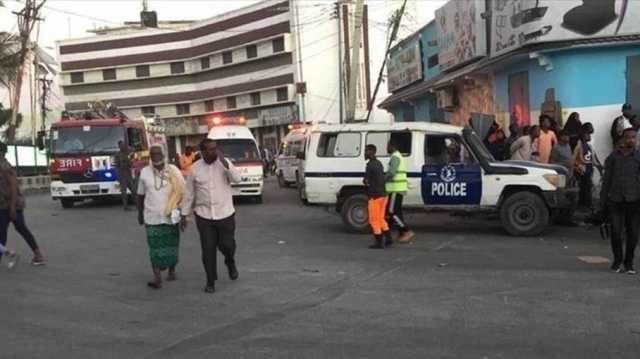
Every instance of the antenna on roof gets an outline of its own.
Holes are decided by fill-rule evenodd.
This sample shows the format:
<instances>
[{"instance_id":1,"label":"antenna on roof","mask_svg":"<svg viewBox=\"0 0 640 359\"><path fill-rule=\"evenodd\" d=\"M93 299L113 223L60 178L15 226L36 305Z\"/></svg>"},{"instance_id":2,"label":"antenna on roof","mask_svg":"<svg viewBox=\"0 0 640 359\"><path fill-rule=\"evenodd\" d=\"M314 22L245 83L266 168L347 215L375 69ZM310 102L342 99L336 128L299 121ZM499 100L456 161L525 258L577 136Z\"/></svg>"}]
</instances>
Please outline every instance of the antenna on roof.
<instances>
[{"instance_id":1,"label":"antenna on roof","mask_svg":"<svg viewBox=\"0 0 640 359\"><path fill-rule=\"evenodd\" d=\"M144 12L148 11L148 0L142 0L142 8Z\"/></svg>"}]
</instances>

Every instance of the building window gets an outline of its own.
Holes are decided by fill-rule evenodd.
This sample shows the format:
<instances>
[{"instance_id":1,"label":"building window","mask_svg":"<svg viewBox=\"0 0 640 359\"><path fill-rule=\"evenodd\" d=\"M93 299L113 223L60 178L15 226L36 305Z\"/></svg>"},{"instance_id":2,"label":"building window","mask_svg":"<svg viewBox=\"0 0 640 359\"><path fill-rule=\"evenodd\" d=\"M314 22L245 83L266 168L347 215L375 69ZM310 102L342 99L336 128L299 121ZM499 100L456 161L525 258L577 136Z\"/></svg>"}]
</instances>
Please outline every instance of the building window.
<instances>
[{"instance_id":1,"label":"building window","mask_svg":"<svg viewBox=\"0 0 640 359\"><path fill-rule=\"evenodd\" d=\"M249 59L258 57L257 56L257 46L255 45L250 45L246 47L246 52L248 60Z\"/></svg>"},{"instance_id":2,"label":"building window","mask_svg":"<svg viewBox=\"0 0 640 359\"><path fill-rule=\"evenodd\" d=\"M253 106L257 106L261 104L261 96L260 92L256 92L251 94L251 105Z\"/></svg>"},{"instance_id":3,"label":"building window","mask_svg":"<svg viewBox=\"0 0 640 359\"><path fill-rule=\"evenodd\" d=\"M233 56L231 51L227 51L222 54L223 58L223 64L229 64L233 62Z\"/></svg>"},{"instance_id":4,"label":"building window","mask_svg":"<svg viewBox=\"0 0 640 359\"><path fill-rule=\"evenodd\" d=\"M71 73L71 83L83 83L84 81L84 73L82 72L73 72L75 73Z\"/></svg>"},{"instance_id":5,"label":"building window","mask_svg":"<svg viewBox=\"0 0 640 359\"><path fill-rule=\"evenodd\" d=\"M272 44L273 50L274 53L281 52L285 50L284 45L284 39L285 38L282 37L272 40Z\"/></svg>"},{"instance_id":6,"label":"building window","mask_svg":"<svg viewBox=\"0 0 640 359\"><path fill-rule=\"evenodd\" d=\"M439 58L438 54L437 54L428 58L428 68L432 68L438 65L439 65Z\"/></svg>"},{"instance_id":7,"label":"building window","mask_svg":"<svg viewBox=\"0 0 640 359\"><path fill-rule=\"evenodd\" d=\"M146 117L153 117L151 116L155 115L155 107L151 106L145 106L147 107L142 107L141 110L142 115Z\"/></svg>"},{"instance_id":8,"label":"building window","mask_svg":"<svg viewBox=\"0 0 640 359\"><path fill-rule=\"evenodd\" d=\"M201 58L201 69L206 69L210 68L210 59L208 56L206 57Z\"/></svg>"},{"instance_id":9,"label":"building window","mask_svg":"<svg viewBox=\"0 0 640 359\"><path fill-rule=\"evenodd\" d=\"M116 69L106 69L102 71L103 75L103 80L105 81L112 80L116 80Z\"/></svg>"},{"instance_id":10,"label":"building window","mask_svg":"<svg viewBox=\"0 0 640 359\"><path fill-rule=\"evenodd\" d=\"M208 100L204 102L205 104L205 111L208 112L213 112L214 110L214 100Z\"/></svg>"},{"instance_id":11,"label":"building window","mask_svg":"<svg viewBox=\"0 0 640 359\"><path fill-rule=\"evenodd\" d=\"M288 89L287 87L277 88L277 101L279 102L288 100Z\"/></svg>"},{"instance_id":12,"label":"building window","mask_svg":"<svg viewBox=\"0 0 640 359\"><path fill-rule=\"evenodd\" d=\"M188 104L180 104L176 105L176 109L177 115L185 115L190 113L190 104L186 103Z\"/></svg>"},{"instance_id":13,"label":"building window","mask_svg":"<svg viewBox=\"0 0 640 359\"><path fill-rule=\"evenodd\" d=\"M149 65L138 65L140 66L136 66L136 77L149 77L150 75L150 69Z\"/></svg>"},{"instance_id":14,"label":"building window","mask_svg":"<svg viewBox=\"0 0 640 359\"><path fill-rule=\"evenodd\" d=\"M225 106L229 109L237 108L236 107L236 97L234 96L229 96L231 97L227 97L226 102L227 106Z\"/></svg>"},{"instance_id":15,"label":"building window","mask_svg":"<svg viewBox=\"0 0 640 359\"><path fill-rule=\"evenodd\" d=\"M173 62L175 63L171 63L171 74L181 74L185 72L185 67L184 62Z\"/></svg>"}]
</instances>

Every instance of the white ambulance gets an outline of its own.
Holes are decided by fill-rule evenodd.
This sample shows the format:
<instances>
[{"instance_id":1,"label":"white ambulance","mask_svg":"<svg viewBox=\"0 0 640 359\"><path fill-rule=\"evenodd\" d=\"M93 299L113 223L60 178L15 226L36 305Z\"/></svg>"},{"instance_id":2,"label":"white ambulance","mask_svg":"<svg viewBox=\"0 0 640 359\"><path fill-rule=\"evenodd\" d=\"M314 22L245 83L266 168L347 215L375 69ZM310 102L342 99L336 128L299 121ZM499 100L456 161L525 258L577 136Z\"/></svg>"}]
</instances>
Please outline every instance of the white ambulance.
<instances>
[{"instance_id":1,"label":"white ambulance","mask_svg":"<svg viewBox=\"0 0 640 359\"><path fill-rule=\"evenodd\" d=\"M280 187L287 187L298 183L300 171L303 170L303 166L304 162L301 158L306 146L311 130L311 126L301 125L292 125L289 132L283 139L279 152L276 158L276 174L278 181Z\"/></svg>"},{"instance_id":2,"label":"white ambulance","mask_svg":"<svg viewBox=\"0 0 640 359\"><path fill-rule=\"evenodd\" d=\"M344 223L350 230L363 231L367 229L367 196L362 182L365 169L364 146L371 144L377 146L379 159L386 167L390 159L385 147L392 138L398 145L400 152L405 156L410 188L404 200L404 206L410 208L449 210L494 210L498 212L503 226L510 235L531 236L539 234L547 228L554 213L568 205L565 187L567 172L564 167L521 161L496 161L485 147L480 139L471 129L443 124L420 122L407 123L376 124L319 125L312 131L306 153L303 190L303 199L312 204L333 205L341 215Z\"/></svg>"},{"instance_id":3,"label":"white ambulance","mask_svg":"<svg viewBox=\"0 0 640 359\"><path fill-rule=\"evenodd\" d=\"M246 122L244 118L221 118L217 117L210 120L210 130L207 138L215 140L218 147L226 158L230 160L240 171L242 175L241 183L231 184L234 191L234 196L243 197L251 197L258 203L262 203L262 199L264 180L263 164L258 145L252 133L246 126Z\"/></svg>"}]
</instances>

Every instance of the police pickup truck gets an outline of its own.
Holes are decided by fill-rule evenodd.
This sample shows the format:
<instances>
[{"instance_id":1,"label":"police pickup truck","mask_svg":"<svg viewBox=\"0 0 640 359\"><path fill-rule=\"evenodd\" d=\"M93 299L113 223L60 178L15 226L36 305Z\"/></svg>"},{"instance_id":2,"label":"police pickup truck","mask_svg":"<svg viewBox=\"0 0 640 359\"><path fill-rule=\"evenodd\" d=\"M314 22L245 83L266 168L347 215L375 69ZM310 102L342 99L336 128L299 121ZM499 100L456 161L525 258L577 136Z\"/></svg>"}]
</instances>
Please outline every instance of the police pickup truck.
<instances>
[{"instance_id":1,"label":"police pickup truck","mask_svg":"<svg viewBox=\"0 0 640 359\"><path fill-rule=\"evenodd\" d=\"M352 231L363 231L368 228L367 213L367 197L362 181L366 164L364 157L364 146L371 144L377 146L379 159L386 167L389 161L386 145L392 139L406 159L409 190L404 199L404 207L409 208L448 210L493 210L498 212L504 229L510 234L516 236L532 236L540 234L547 228L554 214L568 204L565 192L567 172L563 167L523 161L509 161L499 162L495 160L472 129L443 124L420 122L378 124L317 125L313 128L304 152L298 155L305 158L304 173L301 177L301 199L309 203L334 206L341 215L344 223Z\"/></svg>"}]
</instances>

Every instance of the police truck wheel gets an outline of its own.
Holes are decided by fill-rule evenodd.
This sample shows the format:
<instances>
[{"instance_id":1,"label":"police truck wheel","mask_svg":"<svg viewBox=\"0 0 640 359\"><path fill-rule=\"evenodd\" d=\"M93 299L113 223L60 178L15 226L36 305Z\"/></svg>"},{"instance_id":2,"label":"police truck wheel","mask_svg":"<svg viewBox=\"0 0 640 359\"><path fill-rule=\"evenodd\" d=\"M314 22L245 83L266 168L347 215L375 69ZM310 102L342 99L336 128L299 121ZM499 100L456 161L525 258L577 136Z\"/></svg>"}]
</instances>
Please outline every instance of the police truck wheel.
<instances>
[{"instance_id":1,"label":"police truck wheel","mask_svg":"<svg viewBox=\"0 0 640 359\"><path fill-rule=\"evenodd\" d=\"M364 194L354 194L346 199L342 207L341 213L342 219L349 231L356 232L367 232L369 227L368 222L368 212L367 205L368 197Z\"/></svg>"},{"instance_id":2,"label":"police truck wheel","mask_svg":"<svg viewBox=\"0 0 640 359\"><path fill-rule=\"evenodd\" d=\"M62 199L60 200L62 207L62 208L67 209L73 208L74 204L74 201L70 199Z\"/></svg>"},{"instance_id":3,"label":"police truck wheel","mask_svg":"<svg viewBox=\"0 0 640 359\"><path fill-rule=\"evenodd\" d=\"M549 222L550 214L548 209L541 197L531 192L519 192L511 195L505 200L500 209L500 216L503 227L511 236L536 236L543 232L547 227Z\"/></svg>"}]
</instances>

